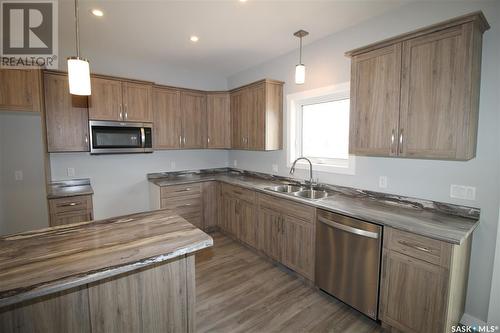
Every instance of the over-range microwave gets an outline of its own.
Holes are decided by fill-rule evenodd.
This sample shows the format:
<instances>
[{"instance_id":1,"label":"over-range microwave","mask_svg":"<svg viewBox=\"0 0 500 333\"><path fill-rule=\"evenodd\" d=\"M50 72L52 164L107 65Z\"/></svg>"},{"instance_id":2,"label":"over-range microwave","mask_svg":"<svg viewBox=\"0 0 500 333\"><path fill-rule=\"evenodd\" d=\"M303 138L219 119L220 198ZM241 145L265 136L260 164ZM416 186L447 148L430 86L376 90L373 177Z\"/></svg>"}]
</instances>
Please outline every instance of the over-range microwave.
<instances>
[{"instance_id":1,"label":"over-range microwave","mask_svg":"<svg viewBox=\"0 0 500 333\"><path fill-rule=\"evenodd\" d=\"M130 153L149 153L153 151L152 146L152 123L146 123L122 122L112 121L101 121L89 120L90 138L90 154L107 154Z\"/></svg>"}]
</instances>

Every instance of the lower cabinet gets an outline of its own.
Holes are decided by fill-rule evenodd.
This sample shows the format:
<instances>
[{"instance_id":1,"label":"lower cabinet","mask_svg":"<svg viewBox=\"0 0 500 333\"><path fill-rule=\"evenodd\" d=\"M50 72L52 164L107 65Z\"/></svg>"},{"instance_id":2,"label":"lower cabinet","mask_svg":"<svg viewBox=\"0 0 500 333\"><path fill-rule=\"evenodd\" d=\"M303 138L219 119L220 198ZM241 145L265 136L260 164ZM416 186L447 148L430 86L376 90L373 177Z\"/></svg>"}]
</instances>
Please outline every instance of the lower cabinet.
<instances>
[{"instance_id":1,"label":"lower cabinet","mask_svg":"<svg viewBox=\"0 0 500 333\"><path fill-rule=\"evenodd\" d=\"M470 245L470 237L460 245L454 245L386 227L384 231L384 242L379 317L384 325L405 332L451 332L451 327L458 324L464 311L465 300L469 267Z\"/></svg>"},{"instance_id":2,"label":"lower cabinet","mask_svg":"<svg viewBox=\"0 0 500 333\"><path fill-rule=\"evenodd\" d=\"M291 201L262 194L259 198L258 242L260 250L270 257L280 262L310 280L314 280L315 246L315 209L309 206L291 202Z\"/></svg>"},{"instance_id":3,"label":"lower cabinet","mask_svg":"<svg viewBox=\"0 0 500 333\"><path fill-rule=\"evenodd\" d=\"M80 222L84 222L93 220L93 214L92 195L81 195L79 196L66 197L49 199L49 213L50 219L49 223L51 227L61 225Z\"/></svg>"}]
</instances>

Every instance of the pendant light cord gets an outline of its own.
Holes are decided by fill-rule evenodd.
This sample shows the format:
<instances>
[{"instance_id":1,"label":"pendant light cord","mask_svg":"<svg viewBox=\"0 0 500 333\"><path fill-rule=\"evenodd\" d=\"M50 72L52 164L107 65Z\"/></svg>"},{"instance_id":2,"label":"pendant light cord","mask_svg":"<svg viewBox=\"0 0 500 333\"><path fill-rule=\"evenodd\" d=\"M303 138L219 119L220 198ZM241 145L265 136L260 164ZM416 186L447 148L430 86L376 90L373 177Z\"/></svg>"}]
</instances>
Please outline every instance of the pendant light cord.
<instances>
[{"instance_id":1,"label":"pendant light cord","mask_svg":"<svg viewBox=\"0 0 500 333\"><path fill-rule=\"evenodd\" d=\"M75 28L76 36L76 50L77 56L79 59L80 55L80 49L79 30L79 24L78 5L78 0L75 0L75 18L76 30Z\"/></svg>"},{"instance_id":2,"label":"pendant light cord","mask_svg":"<svg viewBox=\"0 0 500 333\"><path fill-rule=\"evenodd\" d=\"M302 37L300 37L300 41L299 54L299 65L303 64L302 63L301 59L302 55Z\"/></svg>"}]
</instances>

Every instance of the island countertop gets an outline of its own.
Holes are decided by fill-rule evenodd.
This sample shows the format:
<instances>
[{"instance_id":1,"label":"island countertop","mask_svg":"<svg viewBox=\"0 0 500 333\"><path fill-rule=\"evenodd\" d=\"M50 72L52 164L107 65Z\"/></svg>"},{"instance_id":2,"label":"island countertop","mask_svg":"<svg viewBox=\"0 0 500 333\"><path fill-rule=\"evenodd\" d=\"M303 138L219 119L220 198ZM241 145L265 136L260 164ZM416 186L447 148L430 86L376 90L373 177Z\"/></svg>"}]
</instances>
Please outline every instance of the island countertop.
<instances>
[{"instance_id":1,"label":"island countertop","mask_svg":"<svg viewBox=\"0 0 500 333\"><path fill-rule=\"evenodd\" d=\"M65 225L0 237L0 307L16 303L89 283L179 257L213 245L212 238L170 210L156 210L156 211L134 214L102 220Z\"/></svg>"}]
</instances>

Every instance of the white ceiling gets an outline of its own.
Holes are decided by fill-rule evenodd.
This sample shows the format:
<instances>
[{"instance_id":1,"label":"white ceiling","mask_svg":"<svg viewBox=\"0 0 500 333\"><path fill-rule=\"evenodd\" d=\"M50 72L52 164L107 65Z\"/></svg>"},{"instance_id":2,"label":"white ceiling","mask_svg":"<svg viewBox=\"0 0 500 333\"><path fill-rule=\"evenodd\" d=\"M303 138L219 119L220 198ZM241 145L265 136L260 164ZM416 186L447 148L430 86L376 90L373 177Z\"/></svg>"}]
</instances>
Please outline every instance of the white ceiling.
<instances>
[{"instance_id":1,"label":"white ceiling","mask_svg":"<svg viewBox=\"0 0 500 333\"><path fill-rule=\"evenodd\" d=\"M80 0L80 23L82 56L97 55L126 58L130 61L160 63L187 69L228 76L294 50L298 48L298 40L292 33L303 28L311 34L304 39L304 45L401 5L402 0L382 1L276 1L249 0L244 3L237 0L213 1L170 1ZM73 0L59 0L60 45L62 49L74 50L74 23ZM89 13L92 8L98 8L104 11L104 17L98 18ZM195 44L189 41L189 36L195 34L201 39Z\"/></svg>"}]
</instances>

